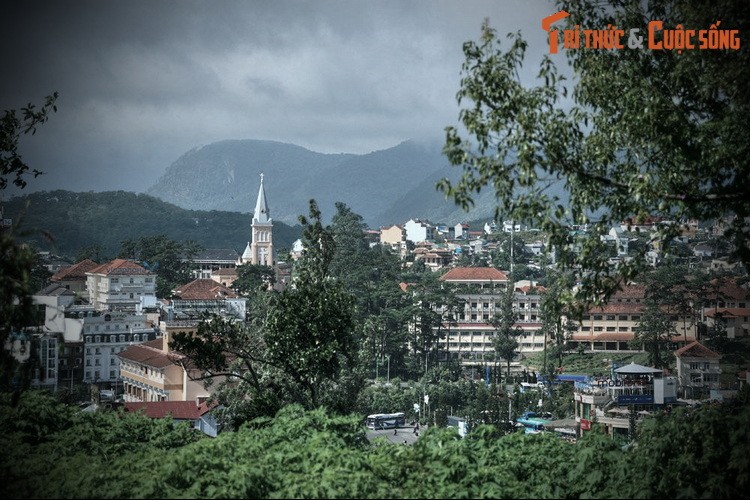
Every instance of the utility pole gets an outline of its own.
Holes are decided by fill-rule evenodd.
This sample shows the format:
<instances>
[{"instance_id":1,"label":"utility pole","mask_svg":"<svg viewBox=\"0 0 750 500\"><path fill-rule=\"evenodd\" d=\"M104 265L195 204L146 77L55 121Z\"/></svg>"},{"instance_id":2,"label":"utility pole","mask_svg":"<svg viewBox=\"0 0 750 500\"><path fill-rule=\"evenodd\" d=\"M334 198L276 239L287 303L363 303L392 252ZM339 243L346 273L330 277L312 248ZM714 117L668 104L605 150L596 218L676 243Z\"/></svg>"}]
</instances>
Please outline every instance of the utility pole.
<instances>
[{"instance_id":1,"label":"utility pole","mask_svg":"<svg viewBox=\"0 0 750 500\"><path fill-rule=\"evenodd\" d=\"M511 227L510 250L510 271L511 277L513 276L514 260L514 244L513 246L514 238L513 240L514 232L514 221L515 220L511 219Z\"/></svg>"}]
</instances>

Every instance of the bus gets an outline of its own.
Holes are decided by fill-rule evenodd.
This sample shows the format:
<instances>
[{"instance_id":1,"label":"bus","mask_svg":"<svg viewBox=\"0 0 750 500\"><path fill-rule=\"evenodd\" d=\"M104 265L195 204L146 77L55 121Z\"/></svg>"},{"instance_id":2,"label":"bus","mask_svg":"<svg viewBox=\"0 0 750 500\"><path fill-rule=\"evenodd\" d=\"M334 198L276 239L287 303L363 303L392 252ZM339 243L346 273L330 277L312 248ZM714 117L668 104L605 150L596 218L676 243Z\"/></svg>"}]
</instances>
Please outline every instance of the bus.
<instances>
[{"instance_id":1,"label":"bus","mask_svg":"<svg viewBox=\"0 0 750 500\"><path fill-rule=\"evenodd\" d=\"M525 433L538 433L544 430L544 425L551 421L552 415L548 413L526 412L516 420L517 423L522 425L525 429Z\"/></svg>"},{"instance_id":2,"label":"bus","mask_svg":"<svg viewBox=\"0 0 750 500\"><path fill-rule=\"evenodd\" d=\"M405 426L406 421L405 418L405 413L399 412L401 413L383 414L374 414L367 416L365 423L368 428L374 430L393 428Z\"/></svg>"}]
</instances>

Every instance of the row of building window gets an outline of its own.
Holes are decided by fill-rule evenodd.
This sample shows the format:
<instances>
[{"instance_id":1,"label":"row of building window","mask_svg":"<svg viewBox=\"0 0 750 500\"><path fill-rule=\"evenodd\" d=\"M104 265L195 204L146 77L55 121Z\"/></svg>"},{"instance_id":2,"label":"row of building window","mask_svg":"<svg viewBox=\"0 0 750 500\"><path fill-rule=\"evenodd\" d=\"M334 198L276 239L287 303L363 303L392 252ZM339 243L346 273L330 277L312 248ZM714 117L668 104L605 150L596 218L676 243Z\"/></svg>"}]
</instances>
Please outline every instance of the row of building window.
<instances>
[{"instance_id":1,"label":"row of building window","mask_svg":"<svg viewBox=\"0 0 750 500\"><path fill-rule=\"evenodd\" d=\"M614 331L622 332L626 332L630 331L630 327L623 326L615 327L606 327L606 328L599 326L593 328L593 331L598 332L606 331L608 332L616 332ZM584 332L591 332L592 328L588 326L583 326L579 328L579 331ZM637 327L633 327L632 331L634 332L637 331Z\"/></svg>"},{"instance_id":2,"label":"row of building window","mask_svg":"<svg viewBox=\"0 0 750 500\"><path fill-rule=\"evenodd\" d=\"M464 337L479 336L486 335L490 337L494 334L492 331L455 331L455 330L450 332L450 337L453 338L457 335ZM535 330L533 331L524 331L521 336L525 338L536 335L541 335L540 331Z\"/></svg>"},{"instance_id":3,"label":"row of building window","mask_svg":"<svg viewBox=\"0 0 750 500\"><path fill-rule=\"evenodd\" d=\"M527 303L529 302L523 302L521 303L514 303L513 306L514 309L537 309L537 303L535 302ZM484 309L492 308L494 309L496 307L494 303L485 302L481 304ZM470 309L474 310L478 309L478 302L470 302Z\"/></svg>"},{"instance_id":4,"label":"row of building window","mask_svg":"<svg viewBox=\"0 0 750 500\"><path fill-rule=\"evenodd\" d=\"M84 377L88 380L100 380L101 378L101 372L98 370L93 372L94 377L92 379L92 372L87 370L86 373L86 377ZM109 380L114 379L118 376L116 374L116 370L110 370L109 375Z\"/></svg>"},{"instance_id":5,"label":"row of building window","mask_svg":"<svg viewBox=\"0 0 750 500\"><path fill-rule=\"evenodd\" d=\"M129 284L141 284L141 282L136 283L134 279L133 277L129 278ZM110 283L119 283L119 278L110 278ZM146 278L145 279L145 283L153 283L153 278L148 277Z\"/></svg>"},{"instance_id":6,"label":"row of building window","mask_svg":"<svg viewBox=\"0 0 750 500\"><path fill-rule=\"evenodd\" d=\"M533 322L538 320L538 316L536 314L532 314L527 316L521 313L518 317L518 321L531 321ZM481 319L484 321L490 321L490 313L483 313ZM470 321L476 321L479 319L477 314L470 314ZM466 315L463 313L459 313L459 320L466 320Z\"/></svg>"},{"instance_id":7,"label":"row of building window","mask_svg":"<svg viewBox=\"0 0 750 500\"><path fill-rule=\"evenodd\" d=\"M116 359L114 358L110 358L110 365L116 365ZM95 359L94 362L94 366L100 366L100 359ZM86 362L86 366L92 366L91 359L87 359Z\"/></svg>"},{"instance_id":8,"label":"row of building window","mask_svg":"<svg viewBox=\"0 0 750 500\"><path fill-rule=\"evenodd\" d=\"M108 343L127 342L126 337L123 333L119 335L97 335L93 336L93 343ZM141 340L145 341L148 340L148 334L133 334L133 342L140 342Z\"/></svg>"},{"instance_id":9,"label":"row of building window","mask_svg":"<svg viewBox=\"0 0 750 500\"><path fill-rule=\"evenodd\" d=\"M130 324L125 323L124 327L119 327L119 329L116 325L112 325L108 324L103 326L105 326L104 331L108 331L111 329L115 330L122 329L127 330L130 328ZM144 324L140 323L135 323L131 326L134 328L142 328ZM92 332L92 325L85 326L85 330L88 334ZM93 331L100 332L100 325L93 325Z\"/></svg>"},{"instance_id":10,"label":"row of building window","mask_svg":"<svg viewBox=\"0 0 750 500\"><path fill-rule=\"evenodd\" d=\"M629 317L628 315L606 315L606 320L609 321L615 321L616 317L620 321L628 321ZM601 321L605 316L603 315L593 315L593 321ZM631 321L640 321L640 315L631 315L630 318ZM587 321L591 319L592 315L583 315L582 320ZM676 317L673 318L676 320Z\"/></svg>"}]
</instances>

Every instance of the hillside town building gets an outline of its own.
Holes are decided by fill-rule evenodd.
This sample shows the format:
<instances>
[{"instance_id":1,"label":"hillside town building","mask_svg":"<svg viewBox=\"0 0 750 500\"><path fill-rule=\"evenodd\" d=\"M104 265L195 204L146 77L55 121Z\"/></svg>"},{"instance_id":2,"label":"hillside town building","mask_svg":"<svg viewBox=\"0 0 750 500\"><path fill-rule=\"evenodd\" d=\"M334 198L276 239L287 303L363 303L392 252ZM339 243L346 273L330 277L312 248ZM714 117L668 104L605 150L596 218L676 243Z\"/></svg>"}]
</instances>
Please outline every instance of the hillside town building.
<instances>
[{"instance_id":1,"label":"hillside town building","mask_svg":"<svg viewBox=\"0 0 750 500\"><path fill-rule=\"evenodd\" d=\"M482 365L487 362L496 360L493 338L496 328L491 322L501 311L502 298L508 286L514 286L513 309L517 316L516 325L522 332L518 339L520 353L534 353L544 349L544 339L541 330L540 306L541 302L540 292L544 289L528 281L512 284L504 271L489 267L457 267L451 269L440 277L440 281L453 290L461 304L456 312L452 312L443 307L439 312L443 315L443 324L441 328L446 338L443 342L443 356L452 359L458 359L465 365Z\"/></svg>"},{"instance_id":2,"label":"hillside town building","mask_svg":"<svg viewBox=\"0 0 750 500\"><path fill-rule=\"evenodd\" d=\"M155 274L131 260L121 259L117 259L86 271L89 300L98 311L129 311L134 312L141 301L141 297L150 297L155 300Z\"/></svg>"}]
</instances>

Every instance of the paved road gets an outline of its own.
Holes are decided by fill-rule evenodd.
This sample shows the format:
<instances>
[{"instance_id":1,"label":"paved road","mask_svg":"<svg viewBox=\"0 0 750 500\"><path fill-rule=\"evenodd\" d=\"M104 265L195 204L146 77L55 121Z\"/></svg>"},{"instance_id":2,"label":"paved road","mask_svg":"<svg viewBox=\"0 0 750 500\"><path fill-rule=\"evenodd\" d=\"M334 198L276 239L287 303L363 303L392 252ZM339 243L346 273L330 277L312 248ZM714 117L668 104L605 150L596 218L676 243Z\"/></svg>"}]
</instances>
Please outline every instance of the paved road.
<instances>
[{"instance_id":1,"label":"paved road","mask_svg":"<svg viewBox=\"0 0 750 500\"><path fill-rule=\"evenodd\" d=\"M367 429L366 431L368 440L372 441L379 437L383 437L387 439L387 441L393 444L399 444L403 445L405 440L407 445L411 445L415 443L418 438L418 435L414 433L414 428L411 426L396 428L396 432L394 435L394 429L375 430ZM422 430L421 428L419 432L421 434Z\"/></svg>"}]
</instances>

